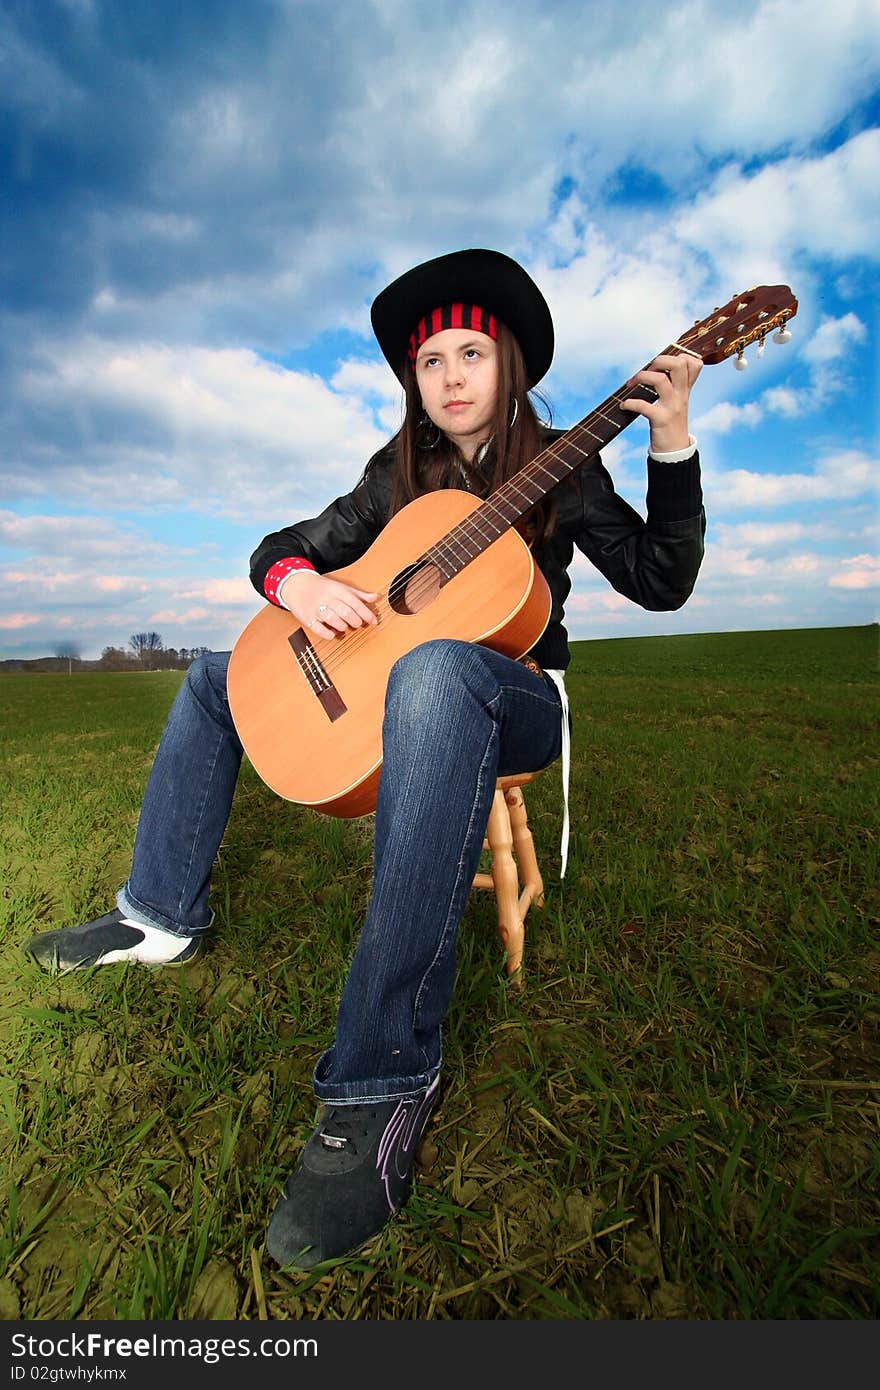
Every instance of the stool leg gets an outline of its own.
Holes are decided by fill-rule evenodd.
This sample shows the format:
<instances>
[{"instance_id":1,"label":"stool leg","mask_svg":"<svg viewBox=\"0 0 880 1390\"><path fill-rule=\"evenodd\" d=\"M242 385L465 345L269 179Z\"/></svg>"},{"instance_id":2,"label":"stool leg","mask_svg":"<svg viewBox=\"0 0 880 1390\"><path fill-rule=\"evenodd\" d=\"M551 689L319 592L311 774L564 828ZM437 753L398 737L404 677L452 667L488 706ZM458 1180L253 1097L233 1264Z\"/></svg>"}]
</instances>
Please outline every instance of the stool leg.
<instances>
[{"instance_id":1,"label":"stool leg","mask_svg":"<svg viewBox=\"0 0 880 1390\"><path fill-rule=\"evenodd\" d=\"M503 792L496 791L489 817L487 835L492 855L491 870L498 910L498 932L507 953L506 971L509 976L519 970L522 962L524 942L524 931L519 902L519 883L517 867L513 857L513 839L507 802Z\"/></svg>"},{"instance_id":2,"label":"stool leg","mask_svg":"<svg viewBox=\"0 0 880 1390\"><path fill-rule=\"evenodd\" d=\"M542 907L544 902L544 887L536 856L532 834L528 824L527 812L523 795L519 786L508 789L506 796L509 813L514 851L519 868L519 872L525 888L529 892L527 902L534 902L538 907Z\"/></svg>"}]
</instances>

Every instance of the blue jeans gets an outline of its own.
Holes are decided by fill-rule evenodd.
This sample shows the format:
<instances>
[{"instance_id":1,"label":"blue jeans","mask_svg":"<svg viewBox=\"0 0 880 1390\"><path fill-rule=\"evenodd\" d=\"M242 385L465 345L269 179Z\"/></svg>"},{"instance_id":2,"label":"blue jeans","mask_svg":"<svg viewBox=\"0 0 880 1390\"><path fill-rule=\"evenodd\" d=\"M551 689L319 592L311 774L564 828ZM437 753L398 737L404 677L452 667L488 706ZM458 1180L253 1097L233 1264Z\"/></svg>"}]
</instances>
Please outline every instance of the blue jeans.
<instances>
[{"instance_id":1,"label":"blue jeans","mask_svg":"<svg viewBox=\"0 0 880 1390\"><path fill-rule=\"evenodd\" d=\"M456 931L476 872L497 776L542 769L558 757L561 746L561 710L557 688L519 663L478 645L441 639L419 646L396 663L389 676L383 728L383 762L376 813L372 896L339 1006L334 1043L317 1062L313 1084L320 1099L341 1102L408 1096L426 1089L442 1063L442 1024L454 987ZM176 698L148 782L137 833L131 874L117 901L127 915L189 937L210 927L209 889L212 866L227 821L242 754L225 695L228 654L210 654L192 664Z\"/></svg>"}]
</instances>

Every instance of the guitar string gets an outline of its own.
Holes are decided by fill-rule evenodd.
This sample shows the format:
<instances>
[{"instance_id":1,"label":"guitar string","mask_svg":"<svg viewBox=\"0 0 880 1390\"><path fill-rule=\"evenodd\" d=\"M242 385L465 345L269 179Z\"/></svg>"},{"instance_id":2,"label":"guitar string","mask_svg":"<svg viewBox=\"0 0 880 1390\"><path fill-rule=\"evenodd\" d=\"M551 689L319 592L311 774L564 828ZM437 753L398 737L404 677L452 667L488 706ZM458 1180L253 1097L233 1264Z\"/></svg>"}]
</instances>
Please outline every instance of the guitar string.
<instances>
[{"instance_id":1,"label":"guitar string","mask_svg":"<svg viewBox=\"0 0 880 1390\"><path fill-rule=\"evenodd\" d=\"M627 412L630 418L622 421L607 412L620 409L624 400L632 397L639 384L631 387L632 378L558 439L553 441L522 469L481 502L477 509L458 523L415 562L421 568L408 578L394 579L386 594L383 590L374 610L380 620L400 615L391 602L404 593L412 610L436 588L436 572L447 581L515 524L500 504L500 494L519 493L527 501L527 508L535 506L550 489L562 480L541 461L548 457L563 463L572 473L581 463L571 464L565 454L572 447L586 459L597 453L636 417L637 412ZM309 665L316 679L320 680L322 671L330 675L359 654L360 648L370 640L373 625L340 633L338 638L310 638ZM684 341L695 338L702 325L696 325L667 348L662 355L679 355L692 352ZM533 498L516 480L536 484L542 472L552 481ZM598 418L613 426L615 433L608 439L590 429L589 422ZM576 436L590 435L599 447L581 448ZM448 556L458 562L451 575L444 574L442 563ZM491 526L496 516L502 519L501 528ZM475 542L477 548L469 554L466 546ZM480 532L483 524L490 525L489 532ZM331 648L324 656L323 647ZM506 495L502 501L513 500Z\"/></svg>"},{"instance_id":2,"label":"guitar string","mask_svg":"<svg viewBox=\"0 0 880 1390\"><path fill-rule=\"evenodd\" d=\"M421 569L408 579L393 583L386 594L382 594L374 609L381 622L383 617L404 616L396 612L391 600L405 593L409 608L417 608L436 586L438 574L447 581L510 528L511 522L497 504L486 498L477 513L469 515L439 542L430 547L423 555ZM320 660L328 674L339 669L344 662L357 654L361 645L369 639L371 627L350 630L339 635L347 640L335 652L332 645L339 639L314 639L330 646L330 651ZM543 471L554 486L560 479L536 459L528 467L531 472ZM567 460L551 445L543 452L560 461ZM444 573L444 562L449 558L455 566L451 575ZM585 458L597 450L586 450L568 440ZM493 514L504 518L502 527L492 526ZM528 493L523 493L530 506L535 503Z\"/></svg>"},{"instance_id":3,"label":"guitar string","mask_svg":"<svg viewBox=\"0 0 880 1390\"><path fill-rule=\"evenodd\" d=\"M479 531L480 519L492 521L492 512L502 515L503 529L510 527L510 519L498 506L496 501L503 493L505 503L515 491L525 497L528 505L533 506L549 489L542 487L538 497L532 497L519 486L516 480L528 474L533 475L528 481L534 481L534 475L541 471L548 473L552 486L562 480L547 470L542 461L547 455L568 463L564 456L557 451L572 446L586 458L596 452L596 448L582 449L575 436L587 434L601 447L611 441L602 434L598 434L589 428L588 421L600 418L612 425L616 434L636 417L634 412L624 421L606 412L611 408L621 406L624 399L631 394L628 385L621 388L575 426L561 439L553 442L539 455L486 499L481 507L426 553L426 558L436 558L446 547L448 540L466 542L472 538L467 530L469 526ZM666 352L674 352L676 347L686 352L691 350L675 343ZM657 394L652 387L647 387L652 393L653 400L657 398Z\"/></svg>"},{"instance_id":4,"label":"guitar string","mask_svg":"<svg viewBox=\"0 0 880 1390\"><path fill-rule=\"evenodd\" d=\"M396 612L390 600L407 591L412 606L429 596L436 585L436 571L447 581L515 524L499 504L503 492L505 505L518 493L526 500L526 507L517 513L521 517L567 475L557 476L541 461L548 456L565 464L569 473L579 466L564 456L570 446L587 458L600 451L594 448L582 449L576 437L591 435L601 449L635 418L635 411L624 421L605 412L621 407L624 399L633 394L626 384L574 426L559 441L553 441L534 459L481 503L475 511L461 521L413 563L422 567L408 578L394 579L386 594L381 594L376 607L377 617L404 616ZM361 629L349 629L338 636L347 639L334 652L331 645L338 639L313 639L322 645L315 649L311 637L305 655L309 671L318 683L328 685L322 673L337 670L369 640L373 629L371 625ZM665 349L665 355L689 354L704 359L687 345L718 331L731 315L732 301L722 309L713 310L712 318L699 321ZM543 471L550 479L550 488L544 486L534 499L516 480L533 485ZM614 432L608 440L591 430L587 422L600 419L613 426ZM726 337L728 348L746 329L746 324L739 324L735 335L722 332L713 345L721 347ZM486 534L479 531L483 521L491 525L493 512L502 517L502 527ZM462 555L454 553L456 544L463 547L481 535L484 542L470 555L465 547ZM450 575L445 575L441 564L447 553L459 562ZM761 315L754 296L747 317L760 325ZM331 650L322 656L321 649L330 646ZM772 320L772 312L762 316Z\"/></svg>"},{"instance_id":5,"label":"guitar string","mask_svg":"<svg viewBox=\"0 0 880 1390\"><path fill-rule=\"evenodd\" d=\"M605 412L621 407L623 400L632 397L632 389L626 383L558 440L553 441L522 469L482 502L480 506L425 552L416 562L422 568L408 578L392 582L386 595L382 594L374 609L381 623L383 617L399 616L391 601L405 592L411 609L430 595L436 584L435 567L447 581L474 559L514 524L496 500L502 493L519 492L525 497L529 506L534 506L551 489L544 487L535 499L515 482L527 473L529 482L539 482L535 474L544 473L549 478L551 487L564 480L565 474L560 478L541 461L548 456L565 464L572 471L581 464L570 464L564 453L572 447L586 459L600 451L596 447L582 448L574 436L588 434L602 448L636 417L636 412L623 422ZM365 628L351 629L340 634L340 639L309 638L310 643L321 642L322 648L313 647L321 666L314 673L320 677L320 668L329 675L360 653L360 647L369 641L372 628L371 624ZM613 426L616 433L609 439L591 430L587 422L598 418ZM458 562L452 575L445 575L441 564L447 555ZM480 531L481 523L491 523L499 515L504 523L485 532ZM674 354L676 345L670 345L665 355ZM476 549L469 554L467 546L476 542ZM331 647L325 656L322 651L324 645Z\"/></svg>"},{"instance_id":6,"label":"guitar string","mask_svg":"<svg viewBox=\"0 0 880 1390\"><path fill-rule=\"evenodd\" d=\"M509 515L497 505L501 497L507 505L516 492L526 498L527 506L534 506L549 489L543 485L538 496L532 497L518 485L517 480L531 474L528 481L536 481L535 474L542 471L548 474L551 487L563 480L547 470L542 461L548 455L569 464L563 453L558 453L558 448L567 449L570 445L586 458L598 451L594 448L582 449L577 441L576 435L590 434L600 448L608 444L610 439L589 429L588 421L600 418L611 424L617 434L635 417L635 413L623 421L606 412L612 407L619 407L631 392L626 385L570 430L559 441L554 441L533 460L486 499L480 507L425 553L423 560L436 561L441 569L444 552L454 549L456 542L463 547L473 540L475 531L490 543L512 524ZM480 533L480 523L484 521L492 523L493 513L502 517L502 527L493 534ZM691 350L675 343L667 349L667 353L674 353L676 348L687 353ZM657 392L651 387L645 387L651 391L653 400L657 400ZM475 556L468 556L465 547L464 554L466 560ZM478 545L477 553L485 547Z\"/></svg>"}]
</instances>

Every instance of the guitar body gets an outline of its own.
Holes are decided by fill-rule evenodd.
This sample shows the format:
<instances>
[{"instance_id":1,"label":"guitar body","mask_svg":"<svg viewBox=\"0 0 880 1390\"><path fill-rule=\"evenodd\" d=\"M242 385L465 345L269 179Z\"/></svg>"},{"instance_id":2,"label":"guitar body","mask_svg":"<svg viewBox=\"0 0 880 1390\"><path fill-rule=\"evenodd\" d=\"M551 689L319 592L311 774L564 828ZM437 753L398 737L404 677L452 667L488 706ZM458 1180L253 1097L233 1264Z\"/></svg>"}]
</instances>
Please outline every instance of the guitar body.
<instances>
[{"instance_id":1,"label":"guitar body","mask_svg":"<svg viewBox=\"0 0 880 1390\"><path fill-rule=\"evenodd\" d=\"M445 637L480 643L515 658L530 650L545 629L550 616L550 589L516 529L507 530L444 584L429 566L408 582L406 572L448 532L480 506L480 499L456 490L443 490L416 499L395 515L371 547L354 565L332 572L332 577L378 594L378 626L354 629L330 640L310 635L289 611L267 604L248 624L233 647L228 674L228 693L233 720L249 759L262 779L282 797L344 819L374 810L382 759L382 726L386 688L392 666L402 656L428 640Z\"/></svg>"}]
</instances>

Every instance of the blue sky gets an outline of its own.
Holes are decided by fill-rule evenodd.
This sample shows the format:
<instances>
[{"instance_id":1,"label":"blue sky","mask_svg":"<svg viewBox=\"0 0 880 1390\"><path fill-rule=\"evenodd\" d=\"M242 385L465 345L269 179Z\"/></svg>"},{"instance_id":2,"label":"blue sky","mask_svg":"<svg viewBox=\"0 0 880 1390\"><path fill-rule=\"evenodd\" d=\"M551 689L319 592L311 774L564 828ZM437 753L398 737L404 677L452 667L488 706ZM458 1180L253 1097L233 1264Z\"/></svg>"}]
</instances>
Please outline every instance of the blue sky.
<instances>
[{"instance_id":1,"label":"blue sky","mask_svg":"<svg viewBox=\"0 0 880 1390\"><path fill-rule=\"evenodd\" d=\"M542 387L558 425L571 425L712 306L755 284L789 283L800 304L791 342L736 373L730 362L705 368L693 393L692 426L702 448L708 551L694 595L678 614L649 614L613 593L586 560L576 559L567 618L572 638L859 624L878 619L877 265L880 218L880 8L875 0L695 0L617 5L580 0L485 0L468 8L413 0L125 0L7 0L0 15L0 329L0 656L43 655L70 641L88 658L142 630L158 630L166 645L228 648L261 602L247 581L248 556L265 533L316 511L349 486L400 419L400 390L369 334L369 302L392 277L420 260L468 245L495 247L523 261L549 298L557 329L556 360ZM644 512L646 425L638 420L604 454L619 491Z\"/></svg>"}]
</instances>

